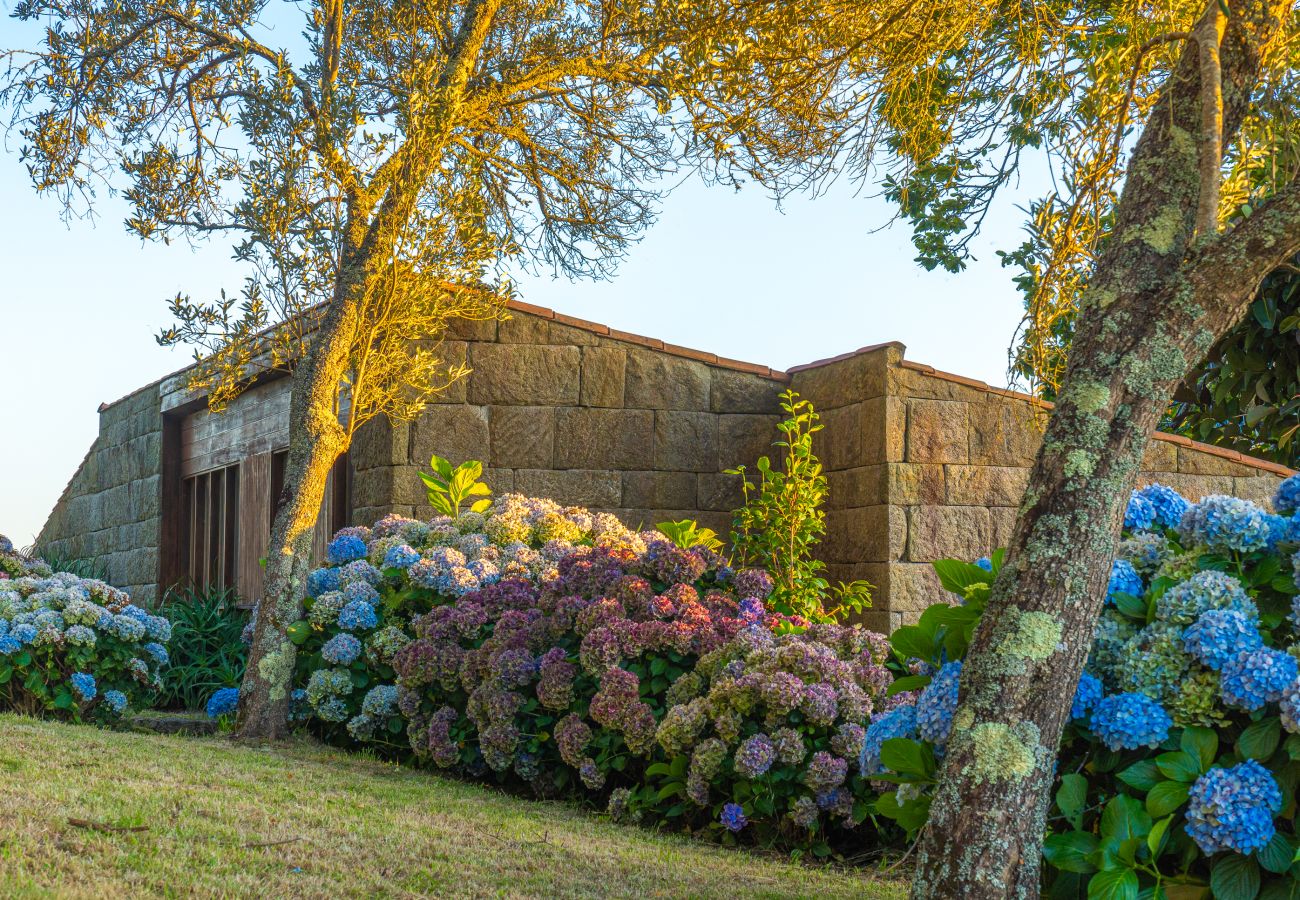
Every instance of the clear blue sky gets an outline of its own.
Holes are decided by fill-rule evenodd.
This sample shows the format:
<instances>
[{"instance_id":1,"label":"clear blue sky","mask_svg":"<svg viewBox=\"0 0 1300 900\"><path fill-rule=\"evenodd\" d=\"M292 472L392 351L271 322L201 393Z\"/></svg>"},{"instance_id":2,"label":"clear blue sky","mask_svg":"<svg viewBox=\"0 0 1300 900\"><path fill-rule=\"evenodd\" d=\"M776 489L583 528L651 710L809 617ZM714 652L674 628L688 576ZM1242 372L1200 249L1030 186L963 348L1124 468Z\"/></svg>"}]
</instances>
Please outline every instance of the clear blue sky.
<instances>
[{"instance_id":1,"label":"clear blue sky","mask_svg":"<svg viewBox=\"0 0 1300 900\"><path fill-rule=\"evenodd\" d=\"M520 299L667 341L781 369L882 341L905 342L908 358L995 384L1005 383L1006 349L1020 316L1021 299L993 251L1019 243L1026 193L1003 198L974 249L978 258L963 274L929 273L917 266L905 225L881 230L892 209L846 182L816 200L792 198L781 212L759 187L736 192L689 181L668 198L658 221L609 282L573 283L544 276L519 279ZM235 293L243 279L226 245L143 245L123 229L125 205L112 196L100 198L97 222L62 222L56 201L34 195L12 138L0 151L0 255L7 276L0 312L0 531L19 544L30 543L97 434L97 407L186 364L186 352L159 348L153 337L169 321L165 301L179 291L206 298L224 288ZM0 0L0 13L7 15L10 3ZM15 27L4 17L0 33Z\"/></svg>"}]
</instances>

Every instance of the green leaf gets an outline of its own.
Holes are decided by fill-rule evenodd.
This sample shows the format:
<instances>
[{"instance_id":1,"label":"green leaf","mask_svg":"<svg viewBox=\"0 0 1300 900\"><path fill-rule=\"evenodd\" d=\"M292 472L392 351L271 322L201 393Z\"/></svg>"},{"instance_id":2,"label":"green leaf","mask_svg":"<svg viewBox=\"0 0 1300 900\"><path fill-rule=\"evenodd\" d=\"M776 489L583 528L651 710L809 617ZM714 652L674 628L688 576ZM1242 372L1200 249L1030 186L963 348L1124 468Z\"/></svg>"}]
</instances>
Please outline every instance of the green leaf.
<instances>
[{"instance_id":1,"label":"green leaf","mask_svg":"<svg viewBox=\"0 0 1300 900\"><path fill-rule=\"evenodd\" d=\"M1280 719L1276 716L1270 716L1247 727L1238 739L1236 746L1238 754L1244 759L1268 760L1276 751L1281 738Z\"/></svg>"},{"instance_id":2,"label":"green leaf","mask_svg":"<svg viewBox=\"0 0 1300 900\"><path fill-rule=\"evenodd\" d=\"M1290 869L1294 862L1295 850L1289 838L1278 830L1265 846L1256 851L1256 857L1263 868L1277 874L1284 874Z\"/></svg>"},{"instance_id":3,"label":"green leaf","mask_svg":"<svg viewBox=\"0 0 1300 900\"><path fill-rule=\"evenodd\" d=\"M290 625L286 630L286 634L290 640L296 645L300 646L312 635L312 629L310 623L304 620L298 620Z\"/></svg>"},{"instance_id":4,"label":"green leaf","mask_svg":"<svg viewBox=\"0 0 1300 900\"><path fill-rule=\"evenodd\" d=\"M1118 772L1116 777L1127 785L1141 791L1148 791L1163 779L1155 761L1150 759L1143 759Z\"/></svg>"},{"instance_id":5,"label":"green leaf","mask_svg":"<svg viewBox=\"0 0 1300 900\"><path fill-rule=\"evenodd\" d=\"M1158 857L1162 850L1162 846L1169 827L1173 819L1173 816L1167 816L1156 821L1147 837L1147 845L1153 857Z\"/></svg>"},{"instance_id":6,"label":"green leaf","mask_svg":"<svg viewBox=\"0 0 1300 900\"><path fill-rule=\"evenodd\" d=\"M658 800L663 800L684 792L685 786L684 782L674 781L664 786L656 795Z\"/></svg>"},{"instance_id":7,"label":"green leaf","mask_svg":"<svg viewBox=\"0 0 1300 900\"><path fill-rule=\"evenodd\" d=\"M1201 773L1199 758L1193 756L1185 751L1176 751L1157 755L1155 762L1160 772L1170 779L1183 782L1193 782Z\"/></svg>"},{"instance_id":8,"label":"green leaf","mask_svg":"<svg viewBox=\"0 0 1300 900\"><path fill-rule=\"evenodd\" d=\"M905 661L912 657L929 662L935 662L938 648L933 635L927 633L918 626L905 626L896 630L889 638L891 647L900 659Z\"/></svg>"},{"instance_id":9,"label":"green leaf","mask_svg":"<svg viewBox=\"0 0 1300 900\"><path fill-rule=\"evenodd\" d=\"M1216 900L1254 900L1259 891L1260 885L1259 865L1253 857L1247 857L1234 854L1223 854L1215 861L1211 870L1210 884L1212 893Z\"/></svg>"},{"instance_id":10,"label":"green leaf","mask_svg":"<svg viewBox=\"0 0 1300 900\"><path fill-rule=\"evenodd\" d=\"M1154 817L1160 817L1168 815L1178 809L1187 799L1190 787L1187 783L1176 781L1164 781L1152 788L1146 799L1145 808Z\"/></svg>"},{"instance_id":11,"label":"green leaf","mask_svg":"<svg viewBox=\"0 0 1300 900\"><path fill-rule=\"evenodd\" d=\"M1061 785L1056 794L1056 802L1058 807L1069 822L1077 829L1081 828L1082 812L1086 805L1086 800L1088 785L1087 780L1082 774L1071 773L1061 777Z\"/></svg>"},{"instance_id":12,"label":"green leaf","mask_svg":"<svg viewBox=\"0 0 1300 900\"><path fill-rule=\"evenodd\" d=\"M1063 871L1087 874L1097 871L1097 866L1089 859L1096 850L1099 842L1096 836L1087 832L1077 830L1070 832L1049 835L1044 842L1043 851L1044 858L1054 867Z\"/></svg>"},{"instance_id":13,"label":"green leaf","mask_svg":"<svg viewBox=\"0 0 1300 900\"><path fill-rule=\"evenodd\" d=\"M894 696L903 692L920 690L927 686L932 680L931 676L927 675L909 675L895 680L890 686L887 691L887 696Z\"/></svg>"},{"instance_id":14,"label":"green leaf","mask_svg":"<svg viewBox=\"0 0 1300 900\"><path fill-rule=\"evenodd\" d=\"M1200 763L1199 769L1202 774L1212 766L1218 751L1218 738L1216 732L1212 729L1203 727L1191 726L1184 729L1180 739L1180 745L1183 750L1193 756L1198 758Z\"/></svg>"},{"instance_id":15,"label":"green leaf","mask_svg":"<svg viewBox=\"0 0 1300 900\"><path fill-rule=\"evenodd\" d=\"M905 738L895 738L884 741L880 753L881 764L887 769L902 774L930 777L935 773L934 757L929 745Z\"/></svg>"},{"instance_id":16,"label":"green leaf","mask_svg":"<svg viewBox=\"0 0 1300 900\"><path fill-rule=\"evenodd\" d=\"M994 577L991 573L976 565L960 560L947 559L936 561L932 564L944 588L960 597L966 597L968 588L978 584L990 584Z\"/></svg>"},{"instance_id":17,"label":"green leaf","mask_svg":"<svg viewBox=\"0 0 1300 900\"><path fill-rule=\"evenodd\" d=\"M1096 872L1088 882L1087 895L1090 900L1137 900L1139 888L1138 876L1131 868Z\"/></svg>"},{"instance_id":18,"label":"green leaf","mask_svg":"<svg viewBox=\"0 0 1300 900\"><path fill-rule=\"evenodd\" d=\"M1150 816L1136 799L1125 794L1118 794L1104 808L1101 821L1101 835L1107 842L1114 841L1122 842L1131 838L1145 838L1152 826L1152 820Z\"/></svg>"},{"instance_id":19,"label":"green leaf","mask_svg":"<svg viewBox=\"0 0 1300 900\"><path fill-rule=\"evenodd\" d=\"M1141 598L1121 592L1117 592L1110 595L1110 596L1119 612L1129 618L1142 622L1146 622L1148 609L1147 602Z\"/></svg>"}]
</instances>

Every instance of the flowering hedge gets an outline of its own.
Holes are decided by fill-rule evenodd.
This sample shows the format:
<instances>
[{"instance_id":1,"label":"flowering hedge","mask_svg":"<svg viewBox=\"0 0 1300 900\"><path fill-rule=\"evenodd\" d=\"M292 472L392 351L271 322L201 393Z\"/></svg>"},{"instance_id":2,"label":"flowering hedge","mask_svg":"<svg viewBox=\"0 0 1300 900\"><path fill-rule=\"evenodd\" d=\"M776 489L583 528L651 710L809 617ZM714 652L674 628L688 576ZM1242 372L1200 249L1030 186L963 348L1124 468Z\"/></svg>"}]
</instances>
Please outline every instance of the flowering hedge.
<instances>
[{"instance_id":1,"label":"flowering hedge","mask_svg":"<svg viewBox=\"0 0 1300 900\"><path fill-rule=\"evenodd\" d=\"M1051 896L1202 896L1206 886L1219 898L1290 897L1300 894L1294 791L1300 778L1300 644L1296 644L1300 617L1300 520L1295 517L1300 494L1300 475L1283 483L1274 500L1275 514L1238 497L1210 496L1192 505L1168 488L1156 485L1134 492L1090 659L1078 685L1063 738L1045 848L1047 888ZM899 681L893 690L921 690L914 702L894 709L872 722L863 747L862 766L898 787L880 799L878 808L914 833L925 820L931 787L952 723L962 656L1000 560L998 555L977 565L946 561L936 566L946 587L965 599L963 606L936 606L890 639L898 653L914 659L917 673Z\"/></svg>"},{"instance_id":2,"label":"flowering hedge","mask_svg":"<svg viewBox=\"0 0 1300 900\"><path fill-rule=\"evenodd\" d=\"M168 663L169 621L131 604L128 595L100 581L52 571L46 563L20 555L6 538L0 535L0 710L13 710L30 714L50 714L70 719L116 720L132 707L146 706L160 687L160 672Z\"/></svg>"},{"instance_id":3,"label":"flowering hedge","mask_svg":"<svg viewBox=\"0 0 1300 900\"><path fill-rule=\"evenodd\" d=\"M827 848L830 832L863 819L865 785L853 775L868 716L888 685L885 638L856 628L816 625L767 611L764 602L773 584L763 570L732 571L720 555L703 546L681 547L656 532L633 533L612 516L506 494L485 510L421 523L391 515L368 529L344 528L329 545L330 565L311 573L306 618L290 630L305 652L299 678L316 725L335 737L395 748L400 733L417 759L469 775L529 786L540 795L575 794L600 799L614 816L772 843Z\"/></svg>"}]
</instances>

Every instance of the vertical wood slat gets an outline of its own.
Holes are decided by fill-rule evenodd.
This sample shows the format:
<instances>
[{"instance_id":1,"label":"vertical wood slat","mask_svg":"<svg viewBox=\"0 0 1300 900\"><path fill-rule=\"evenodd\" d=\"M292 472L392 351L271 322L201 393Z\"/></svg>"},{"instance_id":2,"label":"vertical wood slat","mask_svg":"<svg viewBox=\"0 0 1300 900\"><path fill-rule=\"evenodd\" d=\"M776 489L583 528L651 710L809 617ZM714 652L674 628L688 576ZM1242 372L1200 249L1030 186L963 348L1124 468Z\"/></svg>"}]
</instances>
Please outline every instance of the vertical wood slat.
<instances>
[{"instance_id":1,"label":"vertical wood slat","mask_svg":"<svg viewBox=\"0 0 1300 900\"><path fill-rule=\"evenodd\" d=\"M263 590L263 571L258 561L266 555L268 549L274 501L272 494L272 453L266 452L247 457L241 465L239 480L239 539L235 586L243 605L250 605L260 600Z\"/></svg>"},{"instance_id":2,"label":"vertical wood slat","mask_svg":"<svg viewBox=\"0 0 1300 900\"><path fill-rule=\"evenodd\" d=\"M331 530L335 473L332 469L326 483L322 505L316 523L313 537L312 554L312 565L319 565L325 560L329 542L332 536Z\"/></svg>"}]
</instances>

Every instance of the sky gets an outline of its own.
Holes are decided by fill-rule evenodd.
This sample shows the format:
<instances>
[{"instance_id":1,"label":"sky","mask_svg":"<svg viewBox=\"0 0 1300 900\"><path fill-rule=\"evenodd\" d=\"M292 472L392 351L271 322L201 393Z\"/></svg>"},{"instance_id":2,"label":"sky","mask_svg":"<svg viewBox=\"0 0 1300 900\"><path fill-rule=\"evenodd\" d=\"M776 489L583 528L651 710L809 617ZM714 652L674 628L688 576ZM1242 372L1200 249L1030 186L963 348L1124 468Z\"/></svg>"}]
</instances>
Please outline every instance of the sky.
<instances>
[{"instance_id":1,"label":"sky","mask_svg":"<svg viewBox=\"0 0 1300 900\"><path fill-rule=\"evenodd\" d=\"M963 273L927 272L916 264L906 224L889 224L892 207L844 178L821 197L791 197L779 208L761 188L711 188L692 178L667 197L658 221L629 253L612 280L576 283L546 274L518 276L518 299L631 332L780 369L894 339L907 345L906 358L995 384L1006 384L1006 351L1022 312L1020 296L993 251L1018 245L1031 185L1002 197L973 247L976 258ZM98 432L98 408L188 363L188 351L158 347L154 336L170 322L166 301L179 292L205 299L239 289L243 276L226 243L145 245L124 228L126 205L107 194L96 200L96 220L63 221L57 201L34 194L12 136L0 145L0 259L6 276L0 289L0 460L0 530L20 546L31 543ZM0 17L0 32L12 26Z\"/></svg>"}]
</instances>

